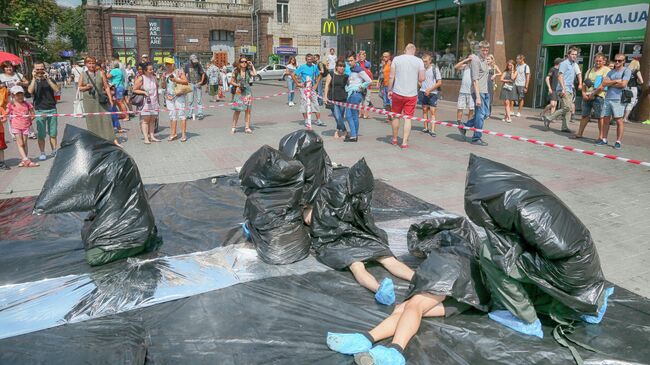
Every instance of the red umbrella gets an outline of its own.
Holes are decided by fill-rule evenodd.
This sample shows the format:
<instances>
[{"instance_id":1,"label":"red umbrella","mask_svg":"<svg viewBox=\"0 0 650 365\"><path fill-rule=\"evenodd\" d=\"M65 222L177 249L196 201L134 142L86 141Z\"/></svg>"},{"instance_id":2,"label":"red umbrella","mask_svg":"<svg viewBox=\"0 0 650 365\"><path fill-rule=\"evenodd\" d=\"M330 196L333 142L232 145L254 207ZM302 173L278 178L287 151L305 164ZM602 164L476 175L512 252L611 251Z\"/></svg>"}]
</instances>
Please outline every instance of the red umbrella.
<instances>
[{"instance_id":1,"label":"red umbrella","mask_svg":"<svg viewBox=\"0 0 650 365\"><path fill-rule=\"evenodd\" d=\"M13 54L5 52L0 52L0 63L7 61L9 61L13 64L15 65L22 64L23 60L19 57Z\"/></svg>"}]
</instances>

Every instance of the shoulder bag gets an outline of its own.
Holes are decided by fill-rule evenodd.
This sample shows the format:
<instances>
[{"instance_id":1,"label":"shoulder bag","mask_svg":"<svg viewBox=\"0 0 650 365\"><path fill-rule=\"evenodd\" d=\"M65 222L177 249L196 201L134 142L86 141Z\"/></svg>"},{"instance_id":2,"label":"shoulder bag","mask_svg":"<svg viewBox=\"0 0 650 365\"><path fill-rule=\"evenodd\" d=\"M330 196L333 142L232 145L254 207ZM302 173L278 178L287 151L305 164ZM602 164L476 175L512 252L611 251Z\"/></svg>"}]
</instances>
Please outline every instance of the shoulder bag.
<instances>
[{"instance_id":1,"label":"shoulder bag","mask_svg":"<svg viewBox=\"0 0 650 365\"><path fill-rule=\"evenodd\" d=\"M192 92L192 86L188 84L181 84L176 82L175 85L174 92L175 96L181 96ZM178 77L177 73L175 71L175 77Z\"/></svg>"},{"instance_id":2,"label":"shoulder bag","mask_svg":"<svg viewBox=\"0 0 650 365\"><path fill-rule=\"evenodd\" d=\"M108 97L103 90L99 90L96 85L94 80L90 76L88 72L87 71L85 72L89 80L93 86L97 95L98 100L100 104L105 105L109 103L109 101Z\"/></svg>"}]
</instances>

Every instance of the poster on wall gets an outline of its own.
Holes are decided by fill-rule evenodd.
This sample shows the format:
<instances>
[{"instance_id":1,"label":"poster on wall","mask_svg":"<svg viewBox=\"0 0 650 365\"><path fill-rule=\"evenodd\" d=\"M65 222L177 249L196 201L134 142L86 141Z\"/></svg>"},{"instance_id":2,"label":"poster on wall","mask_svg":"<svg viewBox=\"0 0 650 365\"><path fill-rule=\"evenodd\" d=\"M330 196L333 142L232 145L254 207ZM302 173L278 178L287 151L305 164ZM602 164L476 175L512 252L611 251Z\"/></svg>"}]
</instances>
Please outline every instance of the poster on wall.
<instances>
[{"instance_id":1,"label":"poster on wall","mask_svg":"<svg viewBox=\"0 0 650 365\"><path fill-rule=\"evenodd\" d=\"M640 41L644 39L650 5L648 0L595 0L547 6L545 8L544 26L542 44L547 45L554 44L607 42L622 41Z\"/></svg>"}]
</instances>

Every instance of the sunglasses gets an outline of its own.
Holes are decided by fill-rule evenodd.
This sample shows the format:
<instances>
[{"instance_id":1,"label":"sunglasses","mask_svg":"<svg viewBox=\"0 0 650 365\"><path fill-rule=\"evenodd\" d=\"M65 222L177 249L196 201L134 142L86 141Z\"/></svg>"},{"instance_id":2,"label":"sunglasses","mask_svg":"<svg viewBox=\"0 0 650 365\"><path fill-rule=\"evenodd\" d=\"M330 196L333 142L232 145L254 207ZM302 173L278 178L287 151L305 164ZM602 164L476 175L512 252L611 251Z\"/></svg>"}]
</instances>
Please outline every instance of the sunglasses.
<instances>
[{"instance_id":1,"label":"sunglasses","mask_svg":"<svg viewBox=\"0 0 650 365\"><path fill-rule=\"evenodd\" d=\"M625 60L623 59L616 59L615 62L618 63L625 62Z\"/></svg>"}]
</instances>

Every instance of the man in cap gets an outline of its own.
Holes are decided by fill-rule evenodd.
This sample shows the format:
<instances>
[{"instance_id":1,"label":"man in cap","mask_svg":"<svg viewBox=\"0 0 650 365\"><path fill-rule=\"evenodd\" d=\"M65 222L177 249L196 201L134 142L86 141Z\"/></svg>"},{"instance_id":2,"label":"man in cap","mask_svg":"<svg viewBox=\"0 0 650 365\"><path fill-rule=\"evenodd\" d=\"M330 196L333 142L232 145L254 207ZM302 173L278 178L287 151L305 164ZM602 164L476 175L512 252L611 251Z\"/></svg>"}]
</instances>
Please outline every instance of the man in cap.
<instances>
[{"instance_id":1,"label":"man in cap","mask_svg":"<svg viewBox=\"0 0 650 365\"><path fill-rule=\"evenodd\" d=\"M202 66L198 58L194 53L190 57L190 61L185 65L184 70L186 76L192 88L192 92L188 93L186 97L187 107L188 107L187 118L194 117L194 112L196 108L196 116L200 120L204 119L202 100L202 91L201 86L205 84L206 76Z\"/></svg>"}]
</instances>

